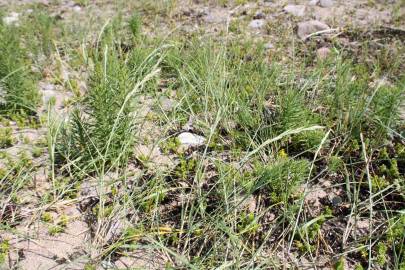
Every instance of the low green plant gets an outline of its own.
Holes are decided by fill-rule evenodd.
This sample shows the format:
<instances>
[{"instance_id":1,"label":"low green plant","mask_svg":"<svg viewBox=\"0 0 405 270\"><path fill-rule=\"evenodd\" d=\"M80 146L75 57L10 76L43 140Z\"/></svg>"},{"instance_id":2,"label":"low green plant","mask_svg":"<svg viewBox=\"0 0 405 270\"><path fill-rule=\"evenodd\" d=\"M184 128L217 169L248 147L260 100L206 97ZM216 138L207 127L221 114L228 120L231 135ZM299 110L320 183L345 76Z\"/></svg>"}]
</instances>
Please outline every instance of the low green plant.
<instances>
[{"instance_id":1,"label":"low green plant","mask_svg":"<svg viewBox=\"0 0 405 270\"><path fill-rule=\"evenodd\" d=\"M5 148L10 147L15 143L15 139L12 134L13 132L12 128L7 127L5 128L0 128L0 148Z\"/></svg>"},{"instance_id":2,"label":"low green plant","mask_svg":"<svg viewBox=\"0 0 405 270\"><path fill-rule=\"evenodd\" d=\"M379 242L377 245L377 254L376 261L377 259L377 264L381 266L384 266L387 260L387 247L385 243L383 242Z\"/></svg>"},{"instance_id":3,"label":"low green plant","mask_svg":"<svg viewBox=\"0 0 405 270\"><path fill-rule=\"evenodd\" d=\"M53 217L51 213L49 212L44 212L41 216L41 220L46 223L52 223L53 221Z\"/></svg>"},{"instance_id":4,"label":"low green plant","mask_svg":"<svg viewBox=\"0 0 405 270\"><path fill-rule=\"evenodd\" d=\"M331 156L328 162L328 167L330 171L336 173L340 172L343 168L344 164L344 161L340 158L342 157L336 156Z\"/></svg>"},{"instance_id":5,"label":"low green plant","mask_svg":"<svg viewBox=\"0 0 405 270\"><path fill-rule=\"evenodd\" d=\"M1 265L6 262L8 253L10 248L10 244L8 240L2 240L0 244L0 265Z\"/></svg>"},{"instance_id":6,"label":"low green plant","mask_svg":"<svg viewBox=\"0 0 405 270\"><path fill-rule=\"evenodd\" d=\"M54 236L59 234L63 232L64 232L65 229L61 226L57 225L53 225L49 227L48 230L49 235Z\"/></svg>"},{"instance_id":7,"label":"low green plant","mask_svg":"<svg viewBox=\"0 0 405 270\"><path fill-rule=\"evenodd\" d=\"M310 166L308 161L304 159L300 160L295 160L288 158L283 158L278 160L277 160L272 164L262 167L257 168L257 172L256 173L259 177L254 189L263 189L267 191L270 198L275 202L287 202L290 197L296 192L298 188L305 180L308 176Z\"/></svg>"}]
</instances>

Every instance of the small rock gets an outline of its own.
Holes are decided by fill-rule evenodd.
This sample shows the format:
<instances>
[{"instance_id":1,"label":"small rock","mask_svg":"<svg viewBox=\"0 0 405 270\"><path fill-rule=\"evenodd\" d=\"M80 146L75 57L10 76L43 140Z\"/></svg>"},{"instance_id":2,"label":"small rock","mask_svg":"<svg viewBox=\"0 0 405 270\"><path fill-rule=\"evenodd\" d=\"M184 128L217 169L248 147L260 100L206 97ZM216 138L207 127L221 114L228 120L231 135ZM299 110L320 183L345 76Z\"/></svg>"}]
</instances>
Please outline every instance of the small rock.
<instances>
[{"instance_id":1,"label":"small rock","mask_svg":"<svg viewBox=\"0 0 405 270\"><path fill-rule=\"evenodd\" d=\"M332 0L320 0L319 4L320 4L321 7L332 7L334 5L334 1Z\"/></svg>"},{"instance_id":2,"label":"small rock","mask_svg":"<svg viewBox=\"0 0 405 270\"><path fill-rule=\"evenodd\" d=\"M317 50L317 55L318 59L319 59L323 60L327 58L331 52L331 50L330 49L326 47L322 47Z\"/></svg>"},{"instance_id":3,"label":"small rock","mask_svg":"<svg viewBox=\"0 0 405 270\"><path fill-rule=\"evenodd\" d=\"M253 17L253 19L257 20L260 19L265 19L265 17L266 17L264 13L259 11L260 12L256 12L256 13Z\"/></svg>"},{"instance_id":4,"label":"small rock","mask_svg":"<svg viewBox=\"0 0 405 270\"><path fill-rule=\"evenodd\" d=\"M206 140L204 137L188 132L184 132L180 134L179 134L177 138L182 145L189 146L198 146L204 144Z\"/></svg>"},{"instance_id":5,"label":"small rock","mask_svg":"<svg viewBox=\"0 0 405 270\"><path fill-rule=\"evenodd\" d=\"M308 4L308 5L315 6L318 4L319 0L310 0Z\"/></svg>"},{"instance_id":6,"label":"small rock","mask_svg":"<svg viewBox=\"0 0 405 270\"><path fill-rule=\"evenodd\" d=\"M80 6L76 5L73 7L73 11L76 12L80 12L82 9Z\"/></svg>"},{"instance_id":7,"label":"small rock","mask_svg":"<svg viewBox=\"0 0 405 270\"><path fill-rule=\"evenodd\" d=\"M343 202L342 198L340 196L336 196L334 197L333 197L331 201L333 206L337 207L338 206Z\"/></svg>"},{"instance_id":8,"label":"small rock","mask_svg":"<svg viewBox=\"0 0 405 270\"><path fill-rule=\"evenodd\" d=\"M249 24L249 27L256 29L263 27L265 24L265 20L263 19L254 19L256 20L252 20Z\"/></svg>"},{"instance_id":9,"label":"small rock","mask_svg":"<svg viewBox=\"0 0 405 270\"><path fill-rule=\"evenodd\" d=\"M266 50L273 49L274 47L275 46L271 43L269 42L265 44L264 47Z\"/></svg>"},{"instance_id":10,"label":"small rock","mask_svg":"<svg viewBox=\"0 0 405 270\"><path fill-rule=\"evenodd\" d=\"M302 22L298 24L298 28L297 33L300 38L304 40L308 35L321 31L327 30L331 28L330 27L324 23L316 20L312 20L308 21Z\"/></svg>"},{"instance_id":11,"label":"small rock","mask_svg":"<svg viewBox=\"0 0 405 270\"><path fill-rule=\"evenodd\" d=\"M283 10L288 13L294 16L301 17L305 15L305 6L303 5L286 5Z\"/></svg>"},{"instance_id":12,"label":"small rock","mask_svg":"<svg viewBox=\"0 0 405 270\"><path fill-rule=\"evenodd\" d=\"M3 23L4 23L8 25L14 24L14 23L18 22L19 18L19 14L15 12L11 12L10 15L3 18Z\"/></svg>"}]
</instances>

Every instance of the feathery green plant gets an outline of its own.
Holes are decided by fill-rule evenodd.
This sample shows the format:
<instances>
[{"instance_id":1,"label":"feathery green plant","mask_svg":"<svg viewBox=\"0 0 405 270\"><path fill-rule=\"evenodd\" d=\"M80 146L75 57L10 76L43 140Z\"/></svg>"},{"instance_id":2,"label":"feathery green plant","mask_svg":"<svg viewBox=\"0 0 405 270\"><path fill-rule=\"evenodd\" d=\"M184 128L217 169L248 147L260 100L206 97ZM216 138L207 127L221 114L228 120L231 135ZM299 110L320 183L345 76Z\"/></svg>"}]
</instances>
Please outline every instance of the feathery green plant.
<instances>
[{"instance_id":1,"label":"feathery green plant","mask_svg":"<svg viewBox=\"0 0 405 270\"><path fill-rule=\"evenodd\" d=\"M4 24L2 19L0 18L0 92L0 110L6 113L17 113L34 114L36 111L36 106L39 100L39 96L34 82L33 77L30 73L30 62L27 57L26 51L22 47L19 32L16 26Z\"/></svg>"}]
</instances>

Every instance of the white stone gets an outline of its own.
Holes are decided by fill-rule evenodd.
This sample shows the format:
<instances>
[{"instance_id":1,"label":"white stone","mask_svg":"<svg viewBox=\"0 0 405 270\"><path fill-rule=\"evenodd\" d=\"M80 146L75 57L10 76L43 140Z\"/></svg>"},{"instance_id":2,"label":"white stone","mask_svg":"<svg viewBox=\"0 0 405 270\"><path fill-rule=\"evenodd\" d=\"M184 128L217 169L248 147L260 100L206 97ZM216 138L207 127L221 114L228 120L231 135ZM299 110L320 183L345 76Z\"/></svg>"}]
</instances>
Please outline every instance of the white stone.
<instances>
[{"instance_id":1,"label":"white stone","mask_svg":"<svg viewBox=\"0 0 405 270\"><path fill-rule=\"evenodd\" d=\"M265 44L264 47L266 50L273 49L274 47L275 46L271 43L269 42Z\"/></svg>"},{"instance_id":2,"label":"white stone","mask_svg":"<svg viewBox=\"0 0 405 270\"><path fill-rule=\"evenodd\" d=\"M80 12L82 8L81 7L76 5L76 6L73 7L73 11L76 12Z\"/></svg>"},{"instance_id":3,"label":"white stone","mask_svg":"<svg viewBox=\"0 0 405 270\"><path fill-rule=\"evenodd\" d=\"M265 20L263 19L255 19L257 20L253 20L249 23L249 27L256 29L263 27L265 24Z\"/></svg>"},{"instance_id":4,"label":"white stone","mask_svg":"<svg viewBox=\"0 0 405 270\"><path fill-rule=\"evenodd\" d=\"M179 134L177 138L182 145L189 146L198 146L204 144L206 140L204 137L188 132L184 132L180 134Z\"/></svg>"},{"instance_id":5,"label":"white stone","mask_svg":"<svg viewBox=\"0 0 405 270\"><path fill-rule=\"evenodd\" d=\"M332 7L334 5L334 1L332 0L320 0L319 4L320 4L321 7Z\"/></svg>"},{"instance_id":6,"label":"white stone","mask_svg":"<svg viewBox=\"0 0 405 270\"><path fill-rule=\"evenodd\" d=\"M283 10L288 13L294 16L301 17L305 15L305 6L303 5L286 5Z\"/></svg>"}]
</instances>

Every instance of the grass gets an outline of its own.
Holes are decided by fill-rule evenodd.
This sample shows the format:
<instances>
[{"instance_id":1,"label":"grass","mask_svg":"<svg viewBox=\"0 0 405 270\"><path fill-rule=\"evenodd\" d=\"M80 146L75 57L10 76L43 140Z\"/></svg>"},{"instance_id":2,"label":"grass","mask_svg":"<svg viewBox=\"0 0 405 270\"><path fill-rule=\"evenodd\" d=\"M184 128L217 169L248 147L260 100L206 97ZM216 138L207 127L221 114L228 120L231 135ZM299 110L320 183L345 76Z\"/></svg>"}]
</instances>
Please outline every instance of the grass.
<instances>
[{"instance_id":1,"label":"grass","mask_svg":"<svg viewBox=\"0 0 405 270\"><path fill-rule=\"evenodd\" d=\"M2 228L14 228L20 221L10 209L23 207L20 200L28 186L32 186L37 167L45 167L50 185L35 206L38 219L52 238L67 232L71 218L62 213L56 219L50 212L58 203L79 202L83 220L88 224L91 246L96 250L85 266L87 270L141 250L152 251L162 269L278 269L284 266L301 268L295 262L304 259L314 266L322 255L337 269L345 269L346 262L357 269L401 269L405 266L404 229L405 149L400 109L404 96L405 82L398 61L387 67L382 52L368 63L361 54L354 57L343 49L334 51L323 61L309 61L304 54L313 44L298 44L293 61L270 61L264 45L225 36L222 40L190 38L173 35L164 38L149 37L143 33L146 12L142 11L126 19L122 17L106 22L92 42L66 42L67 53L75 51L73 59L61 55L62 50L52 45L57 38L69 38L53 30L56 22L42 14L32 19L40 26L34 36L38 42L32 49L22 43L23 29L7 36L10 27L27 28L0 24L0 45L5 51L0 57L0 75L5 96L2 108L7 120L18 114L23 118L37 113L38 93L33 86L38 78L25 68L40 55L58 56L59 64L80 72L75 79L85 81L86 89L82 90L70 82L62 85L76 92L66 119L59 119L51 103L48 108L47 121L40 121L48 129L46 150L34 149L32 159L21 153L17 164L5 153L1 160L0 188ZM190 147L183 146L176 136L185 130L206 137L206 144ZM13 135L13 128L3 125L0 131L0 148L8 150L18 144ZM171 17L177 1L162 1L144 9ZM0 263L9 251L9 242L0 237ZM164 110L160 104L161 96L177 101L172 109ZM159 154L136 154L138 145L146 145ZM95 194L83 195L83 187L88 183L94 183ZM44 156L48 161L38 164L38 159ZM162 164L158 158L171 160ZM78 1L85 8L87 1Z\"/></svg>"},{"instance_id":2,"label":"grass","mask_svg":"<svg viewBox=\"0 0 405 270\"><path fill-rule=\"evenodd\" d=\"M29 74L31 70L26 70L29 65L27 57L27 53L22 47L20 37L16 28L12 26L8 26L1 22L0 27L0 45L2 53L0 58L1 98L1 109L3 113L15 113L19 112L23 113L32 114L36 111L36 105L38 101L38 94L35 88L34 81Z\"/></svg>"}]
</instances>

